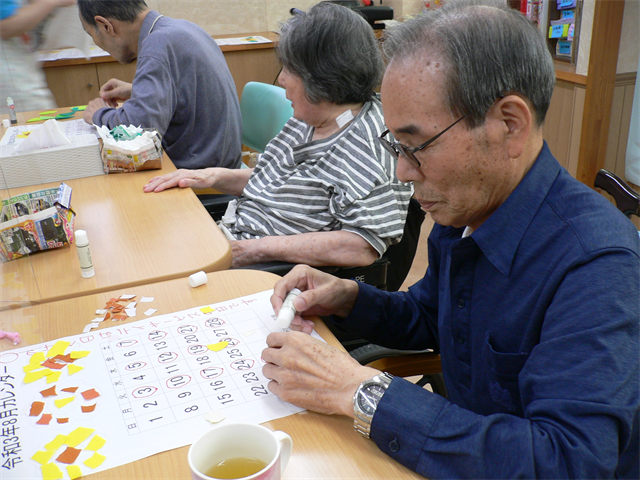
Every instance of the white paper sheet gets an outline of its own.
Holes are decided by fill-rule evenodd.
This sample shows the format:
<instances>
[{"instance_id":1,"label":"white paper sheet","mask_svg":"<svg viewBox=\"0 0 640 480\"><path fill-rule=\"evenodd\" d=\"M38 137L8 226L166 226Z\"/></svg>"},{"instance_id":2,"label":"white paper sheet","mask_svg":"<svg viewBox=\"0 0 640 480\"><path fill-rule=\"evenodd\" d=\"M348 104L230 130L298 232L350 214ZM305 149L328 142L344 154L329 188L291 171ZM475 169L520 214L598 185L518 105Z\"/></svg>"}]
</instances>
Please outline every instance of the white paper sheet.
<instances>
[{"instance_id":1,"label":"white paper sheet","mask_svg":"<svg viewBox=\"0 0 640 480\"><path fill-rule=\"evenodd\" d=\"M266 389L268 381L262 374L261 352L266 346L265 337L276 329L274 313L269 301L271 290L205 307L199 307L108 328L103 328L63 339L71 343L63 352L87 351L87 355L74 361L72 365L84 369L71 375L68 367L63 368L59 380L50 383L44 378L25 384L23 368L34 354L50 351L56 341L0 353L0 378L2 382L0 415L8 426L12 426L21 448L4 456L2 479L42 478L40 464L30 458L60 435L68 435L79 427L94 429L90 436L76 447L83 450L73 464L79 466L85 475L131 462L164 451L190 444L212 426L204 415L219 410L227 423L240 422L261 423L292 414L302 410L280 400ZM96 435L107 441L98 452L107 458L98 468L90 469L83 462L95 452L84 449ZM58 448L49 461L59 467L67 479L66 466L55 459L65 449L64 445ZM29 416L33 401L42 401L46 403L41 415ZM101 395L96 399L85 402L80 393L93 388ZM52 402L75 394L75 400L58 409ZM36 425L45 412L54 415L50 425ZM56 384L57 396L43 397L40 392ZM81 406L98 403L94 412L82 413ZM207 345L228 342L222 350L214 352ZM75 393L61 393L62 388L79 386ZM58 417L69 417L69 423L57 424ZM256 331L251 337L242 336L245 331Z\"/></svg>"}]
</instances>

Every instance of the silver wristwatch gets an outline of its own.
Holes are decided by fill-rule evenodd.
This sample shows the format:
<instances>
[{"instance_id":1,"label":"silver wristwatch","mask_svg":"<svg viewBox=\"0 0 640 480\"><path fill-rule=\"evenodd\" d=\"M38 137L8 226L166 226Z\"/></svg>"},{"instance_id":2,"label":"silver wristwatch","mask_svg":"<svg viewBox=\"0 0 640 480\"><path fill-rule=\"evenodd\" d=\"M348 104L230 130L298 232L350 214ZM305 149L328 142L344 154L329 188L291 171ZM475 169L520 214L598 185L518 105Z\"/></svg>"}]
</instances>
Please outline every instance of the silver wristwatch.
<instances>
[{"instance_id":1,"label":"silver wristwatch","mask_svg":"<svg viewBox=\"0 0 640 480\"><path fill-rule=\"evenodd\" d=\"M379 402L393 379L393 375L383 372L363 382L356 391L353 398L354 414L354 429L367 438L370 438L371 422Z\"/></svg>"}]
</instances>

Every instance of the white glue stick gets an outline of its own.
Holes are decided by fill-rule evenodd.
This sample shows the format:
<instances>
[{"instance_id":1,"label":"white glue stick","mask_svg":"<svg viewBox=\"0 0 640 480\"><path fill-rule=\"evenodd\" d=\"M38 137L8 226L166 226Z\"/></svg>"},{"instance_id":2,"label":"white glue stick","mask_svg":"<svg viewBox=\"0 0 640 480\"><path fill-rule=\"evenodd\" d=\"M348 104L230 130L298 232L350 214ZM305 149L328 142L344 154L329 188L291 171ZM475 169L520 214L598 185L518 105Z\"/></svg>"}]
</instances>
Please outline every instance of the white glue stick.
<instances>
[{"instance_id":1,"label":"white glue stick","mask_svg":"<svg viewBox=\"0 0 640 480\"><path fill-rule=\"evenodd\" d=\"M95 273L94 267L92 262L88 239L86 231L82 230L76 230L75 235L76 245L80 263L82 278L88 278L93 277Z\"/></svg>"},{"instance_id":2,"label":"white glue stick","mask_svg":"<svg viewBox=\"0 0 640 480\"><path fill-rule=\"evenodd\" d=\"M276 319L276 326L285 329L289 327L296 313L296 311L293 305L293 300L302 292L298 289L294 287L287 295Z\"/></svg>"}]
</instances>

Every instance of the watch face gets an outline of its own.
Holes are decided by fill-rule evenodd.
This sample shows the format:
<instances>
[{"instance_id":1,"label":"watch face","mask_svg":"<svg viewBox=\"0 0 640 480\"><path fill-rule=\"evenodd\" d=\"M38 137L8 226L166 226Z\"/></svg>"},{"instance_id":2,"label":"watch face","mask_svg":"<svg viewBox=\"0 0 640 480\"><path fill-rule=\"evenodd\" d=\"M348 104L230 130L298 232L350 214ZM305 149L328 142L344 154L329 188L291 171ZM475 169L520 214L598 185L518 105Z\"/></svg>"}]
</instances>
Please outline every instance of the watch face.
<instances>
[{"instance_id":1,"label":"watch face","mask_svg":"<svg viewBox=\"0 0 640 480\"><path fill-rule=\"evenodd\" d=\"M384 386L377 384L370 384L365 386L361 389L357 398L357 404L361 411L367 415L372 416L375 412L377 406L386 389Z\"/></svg>"}]
</instances>

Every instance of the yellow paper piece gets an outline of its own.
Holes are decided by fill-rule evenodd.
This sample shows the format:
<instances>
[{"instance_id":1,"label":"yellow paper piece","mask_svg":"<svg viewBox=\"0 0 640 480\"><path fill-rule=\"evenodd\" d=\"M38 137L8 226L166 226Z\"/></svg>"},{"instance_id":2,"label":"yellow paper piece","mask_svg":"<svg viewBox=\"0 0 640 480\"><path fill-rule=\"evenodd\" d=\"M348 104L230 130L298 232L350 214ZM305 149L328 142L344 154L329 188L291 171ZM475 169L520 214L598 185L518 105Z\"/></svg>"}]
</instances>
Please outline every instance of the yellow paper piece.
<instances>
[{"instance_id":1,"label":"yellow paper piece","mask_svg":"<svg viewBox=\"0 0 640 480\"><path fill-rule=\"evenodd\" d=\"M55 450L49 450L47 451L37 451L31 458L37 462L41 465L47 464L55 452Z\"/></svg>"},{"instance_id":2,"label":"yellow paper piece","mask_svg":"<svg viewBox=\"0 0 640 480\"><path fill-rule=\"evenodd\" d=\"M98 435L95 435L90 441L88 445L83 449L86 450L96 451L103 447L106 443L106 440Z\"/></svg>"},{"instance_id":3,"label":"yellow paper piece","mask_svg":"<svg viewBox=\"0 0 640 480\"><path fill-rule=\"evenodd\" d=\"M69 375L72 375L84 369L84 367L71 364L69 364L68 363L67 368Z\"/></svg>"},{"instance_id":4,"label":"yellow paper piece","mask_svg":"<svg viewBox=\"0 0 640 480\"><path fill-rule=\"evenodd\" d=\"M83 462L85 465L93 469L97 468L98 467L105 461L106 457L97 452L95 452L92 456Z\"/></svg>"},{"instance_id":5,"label":"yellow paper piece","mask_svg":"<svg viewBox=\"0 0 640 480\"><path fill-rule=\"evenodd\" d=\"M202 307L200 310L201 312L206 314L207 313L211 313L215 311L216 310L212 308L209 306L205 306L207 307Z\"/></svg>"},{"instance_id":6,"label":"yellow paper piece","mask_svg":"<svg viewBox=\"0 0 640 480\"><path fill-rule=\"evenodd\" d=\"M90 351L73 351L69 354L72 359L76 359L83 358L89 355L90 353Z\"/></svg>"},{"instance_id":7,"label":"yellow paper piece","mask_svg":"<svg viewBox=\"0 0 640 480\"><path fill-rule=\"evenodd\" d=\"M51 450L55 452L58 448L64 444L67 437L68 436L60 434L55 437L55 439L45 445L46 450Z\"/></svg>"},{"instance_id":8,"label":"yellow paper piece","mask_svg":"<svg viewBox=\"0 0 640 480\"><path fill-rule=\"evenodd\" d=\"M45 356L44 352L35 352L37 353L33 354L29 361L29 364L38 364L38 365L45 361Z\"/></svg>"},{"instance_id":9,"label":"yellow paper piece","mask_svg":"<svg viewBox=\"0 0 640 480\"><path fill-rule=\"evenodd\" d=\"M215 344L209 344L208 347L209 350L216 352L220 351L227 347L229 343L226 341L222 341Z\"/></svg>"},{"instance_id":10,"label":"yellow paper piece","mask_svg":"<svg viewBox=\"0 0 640 480\"><path fill-rule=\"evenodd\" d=\"M27 373L43 367L39 364L35 363L31 364L30 362L30 364L23 366L23 370L26 374Z\"/></svg>"},{"instance_id":11,"label":"yellow paper piece","mask_svg":"<svg viewBox=\"0 0 640 480\"><path fill-rule=\"evenodd\" d=\"M57 355L64 355L64 353L66 349L70 344L70 342L68 341L59 340L49 349L46 355L47 358L51 358L56 356Z\"/></svg>"},{"instance_id":12,"label":"yellow paper piece","mask_svg":"<svg viewBox=\"0 0 640 480\"><path fill-rule=\"evenodd\" d=\"M51 371L51 373L46 377L47 381L47 384L54 383L58 381L61 375L61 371Z\"/></svg>"},{"instance_id":13,"label":"yellow paper piece","mask_svg":"<svg viewBox=\"0 0 640 480\"><path fill-rule=\"evenodd\" d=\"M70 396L72 397L68 397L60 399L55 400L54 402L57 408L61 408L72 402L75 398L76 397Z\"/></svg>"},{"instance_id":14,"label":"yellow paper piece","mask_svg":"<svg viewBox=\"0 0 640 480\"><path fill-rule=\"evenodd\" d=\"M44 368L46 369L39 370L32 372L28 372L25 374L24 383L31 383L41 379L42 378L53 373L51 369L50 369Z\"/></svg>"},{"instance_id":15,"label":"yellow paper piece","mask_svg":"<svg viewBox=\"0 0 640 480\"><path fill-rule=\"evenodd\" d=\"M63 473L57 465L49 463L41 466L42 476L43 474L43 480L59 480L63 479Z\"/></svg>"},{"instance_id":16,"label":"yellow paper piece","mask_svg":"<svg viewBox=\"0 0 640 480\"><path fill-rule=\"evenodd\" d=\"M82 472L79 466L75 465L70 465L66 468L69 476L71 480L73 480L82 476Z\"/></svg>"},{"instance_id":17,"label":"yellow paper piece","mask_svg":"<svg viewBox=\"0 0 640 480\"><path fill-rule=\"evenodd\" d=\"M78 427L67 436L65 443L67 445L75 448L81 443L87 439L90 435L94 433L95 429L83 427Z\"/></svg>"}]
</instances>

